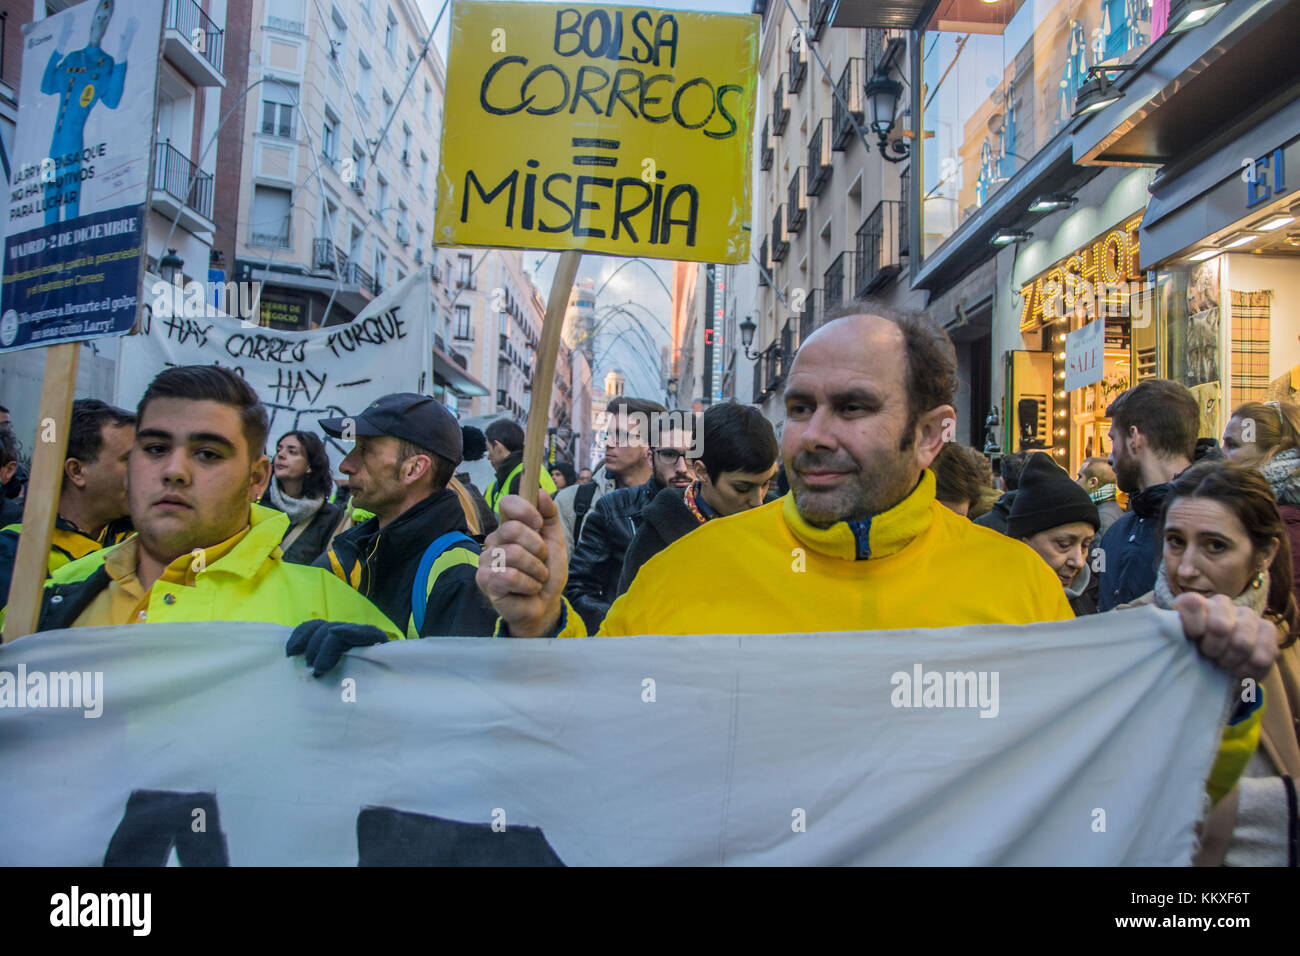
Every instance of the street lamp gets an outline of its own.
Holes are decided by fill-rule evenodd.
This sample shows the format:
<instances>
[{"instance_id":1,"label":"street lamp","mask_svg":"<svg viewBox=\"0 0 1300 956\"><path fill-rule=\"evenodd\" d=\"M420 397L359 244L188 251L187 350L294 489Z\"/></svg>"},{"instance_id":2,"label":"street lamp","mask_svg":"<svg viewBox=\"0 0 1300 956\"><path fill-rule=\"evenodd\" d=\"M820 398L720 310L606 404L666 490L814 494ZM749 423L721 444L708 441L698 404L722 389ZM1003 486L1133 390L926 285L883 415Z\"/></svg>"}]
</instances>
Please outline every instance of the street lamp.
<instances>
[{"instance_id":1,"label":"street lamp","mask_svg":"<svg viewBox=\"0 0 1300 956\"><path fill-rule=\"evenodd\" d=\"M176 248L168 248L167 252L158 263L159 273L162 279L169 284L174 284L176 277L183 270L184 262L176 253Z\"/></svg>"},{"instance_id":2,"label":"street lamp","mask_svg":"<svg viewBox=\"0 0 1300 956\"><path fill-rule=\"evenodd\" d=\"M888 138L895 125L898 102L903 90L902 84L890 78L887 72L877 72L864 88L871 115L870 128L879 136L878 148L882 158L894 163L901 162L910 155L910 146L900 141L889 143Z\"/></svg>"},{"instance_id":3,"label":"street lamp","mask_svg":"<svg viewBox=\"0 0 1300 956\"><path fill-rule=\"evenodd\" d=\"M751 316L746 316L745 320L739 323L738 327L741 333L742 345L744 353L747 359L751 361L757 361L759 357L759 353L751 350L754 334L756 330L756 326Z\"/></svg>"}]
</instances>

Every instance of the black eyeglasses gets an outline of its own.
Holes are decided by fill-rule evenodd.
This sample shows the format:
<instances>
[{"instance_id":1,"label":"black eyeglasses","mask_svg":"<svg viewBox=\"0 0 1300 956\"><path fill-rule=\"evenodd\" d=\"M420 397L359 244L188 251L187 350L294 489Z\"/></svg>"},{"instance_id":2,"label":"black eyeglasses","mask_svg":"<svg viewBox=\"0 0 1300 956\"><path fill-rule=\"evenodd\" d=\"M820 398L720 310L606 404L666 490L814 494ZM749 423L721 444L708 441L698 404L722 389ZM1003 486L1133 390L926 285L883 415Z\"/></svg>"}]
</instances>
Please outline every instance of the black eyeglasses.
<instances>
[{"instance_id":1,"label":"black eyeglasses","mask_svg":"<svg viewBox=\"0 0 1300 956\"><path fill-rule=\"evenodd\" d=\"M685 457L686 453L680 450L668 448L655 449L656 456L665 464L675 465L679 459Z\"/></svg>"}]
</instances>

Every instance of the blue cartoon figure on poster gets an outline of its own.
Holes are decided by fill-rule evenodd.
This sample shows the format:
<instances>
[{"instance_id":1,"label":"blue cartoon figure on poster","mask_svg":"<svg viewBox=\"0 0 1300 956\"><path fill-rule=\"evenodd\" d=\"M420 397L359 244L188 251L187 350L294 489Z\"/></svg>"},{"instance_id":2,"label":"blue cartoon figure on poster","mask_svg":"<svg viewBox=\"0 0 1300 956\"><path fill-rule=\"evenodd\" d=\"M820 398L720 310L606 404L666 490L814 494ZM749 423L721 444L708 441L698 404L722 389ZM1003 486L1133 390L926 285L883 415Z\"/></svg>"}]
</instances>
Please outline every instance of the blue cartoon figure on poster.
<instances>
[{"instance_id":1,"label":"blue cartoon figure on poster","mask_svg":"<svg viewBox=\"0 0 1300 956\"><path fill-rule=\"evenodd\" d=\"M63 56L72 39L72 17L66 18L60 38L44 72L41 87L42 93L59 96L59 104L50 151L55 168L53 178L45 183L46 226L78 217L81 184L85 126L92 109L101 102L109 109L116 109L122 98L127 68L126 55L139 23L133 16L125 24L116 61L100 47L115 9L115 0L99 0L92 16L87 46Z\"/></svg>"}]
</instances>

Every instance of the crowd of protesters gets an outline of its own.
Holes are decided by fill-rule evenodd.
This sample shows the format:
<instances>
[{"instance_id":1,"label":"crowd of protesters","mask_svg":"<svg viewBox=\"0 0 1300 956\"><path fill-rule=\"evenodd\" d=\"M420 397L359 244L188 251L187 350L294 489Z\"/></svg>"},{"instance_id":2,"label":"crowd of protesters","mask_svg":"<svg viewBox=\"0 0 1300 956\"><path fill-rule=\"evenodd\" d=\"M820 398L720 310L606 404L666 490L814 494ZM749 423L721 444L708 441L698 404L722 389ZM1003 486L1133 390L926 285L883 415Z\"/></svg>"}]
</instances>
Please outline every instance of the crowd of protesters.
<instances>
[{"instance_id":1,"label":"crowd of protesters","mask_svg":"<svg viewBox=\"0 0 1300 956\"><path fill-rule=\"evenodd\" d=\"M257 620L293 627L286 649L321 675L349 648L424 637L804 633L1054 621L1151 605L1177 612L1186 637L1229 674L1256 682L1260 691L1235 701L1207 787L1214 806L1202 832L1203 863L1295 863L1298 821L1292 779L1300 774L1300 408L1280 403L1247 403L1234 411L1220 443L1203 441L1197 404L1188 389L1168 380L1143 380L1109 405L1111 456L1086 459L1073 477L1044 453L1017 451L996 460L954 441L956 364L951 342L927 315L858 302L841 310L804 342L788 374L781 436L753 405L717 404L700 415L672 413L653 401L621 396L608 403L603 464L594 473L562 463L542 466L536 506L519 496L526 434L517 423L499 419L481 431L463 426L434 398L411 393L388 394L353 416L320 420L320 432L349 447L337 485L322 437L308 429L285 432L267 458L268 413L240 375L212 366L170 368L157 375L132 413L89 398L74 403L38 629L205 620ZM0 409L0 606L7 602L21 527L24 475L7 411ZM481 493L461 465L486 456L495 476Z\"/></svg>"}]
</instances>

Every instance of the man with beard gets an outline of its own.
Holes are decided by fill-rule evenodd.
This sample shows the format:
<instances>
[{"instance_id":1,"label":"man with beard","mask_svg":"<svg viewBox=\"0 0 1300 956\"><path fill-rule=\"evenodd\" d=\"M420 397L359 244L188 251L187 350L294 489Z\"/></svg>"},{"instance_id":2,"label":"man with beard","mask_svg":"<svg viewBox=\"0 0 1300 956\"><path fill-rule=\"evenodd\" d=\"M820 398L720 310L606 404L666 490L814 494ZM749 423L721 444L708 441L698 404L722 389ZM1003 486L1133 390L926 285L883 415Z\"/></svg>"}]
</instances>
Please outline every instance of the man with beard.
<instances>
[{"instance_id":1,"label":"man with beard","mask_svg":"<svg viewBox=\"0 0 1300 956\"><path fill-rule=\"evenodd\" d=\"M1031 549L961 518L935 501L935 477L928 467L944 445L945 426L957 418L952 404L957 382L953 345L927 315L856 303L810 336L796 356L787 380L781 451L792 493L782 499L700 527L667 547L661 559L646 566L606 615L599 634L788 633L1065 620L1073 616L1056 577ZM562 537L544 497L540 512L515 497L503 502L501 529L486 544L505 546L507 570L493 573L481 568L477 579L504 619L503 632L521 636L584 634L583 622L563 601ZM682 582L718 581L716 587L682 589Z\"/></svg>"},{"instance_id":2,"label":"man with beard","mask_svg":"<svg viewBox=\"0 0 1300 956\"><path fill-rule=\"evenodd\" d=\"M661 490L672 488L680 495L693 481L687 453L692 443L680 420L674 422L669 414L655 417L666 427L650 427L652 472L648 481L634 487L621 488L603 495L587 517L568 567L568 584L565 593L592 633L596 631L615 598L620 594L619 583L625 560L632 542L644 522L643 510Z\"/></svg>"},{"instance_id":3,"label":"man with beard","mask_svg":"<svg viewBox=\"0 0 1300 956\"><path fill-rule=\"evenodd\" d=\"M955 418L956 357L949 339L927 314L858 301L839 310L801 346L787 378L782 452L793 493L768 505L702 526L669 546L609 609L600 635L663 634L804 633L1068 620L1073 616L1057 577L1028 546L972 524L936 502L931 464ZM549 496L540 495L537 509L516 495L502 501L502 524L484 546L503 548L503 567L480 566L476 580L501 615L497 633L521 637L580 636L587 632L562 596L567 570L558 516ZM1186 636L1227 671L1257 679L1270 668L1278 653L1278 632L1271 622L1221 596L1185 594L1177 607ZM682 587L682 582L711 582L718 585Z\"/></svg>"},{"instance_id":4,"label":"man with beard","mask_svg":"<svg viewBox=\"0 0 1300 956\"><path fill-rule=\"evenodd\" d=\"M1108 528L1093 553L1093 564L1100 572L1098 607L1103 612L1136 599L1153 589L1161 546L1156 536L1160 513L1169 489L1169 483L1190 465L1195 453L1199 423L1198 404L1188 388L1166 379L1148 379L1119 395L1106 410L1112 421L1109 436L1112 447L1109 459L1118 489L1130 495L1127 512Z\"/></svg>"}]
</instances>

